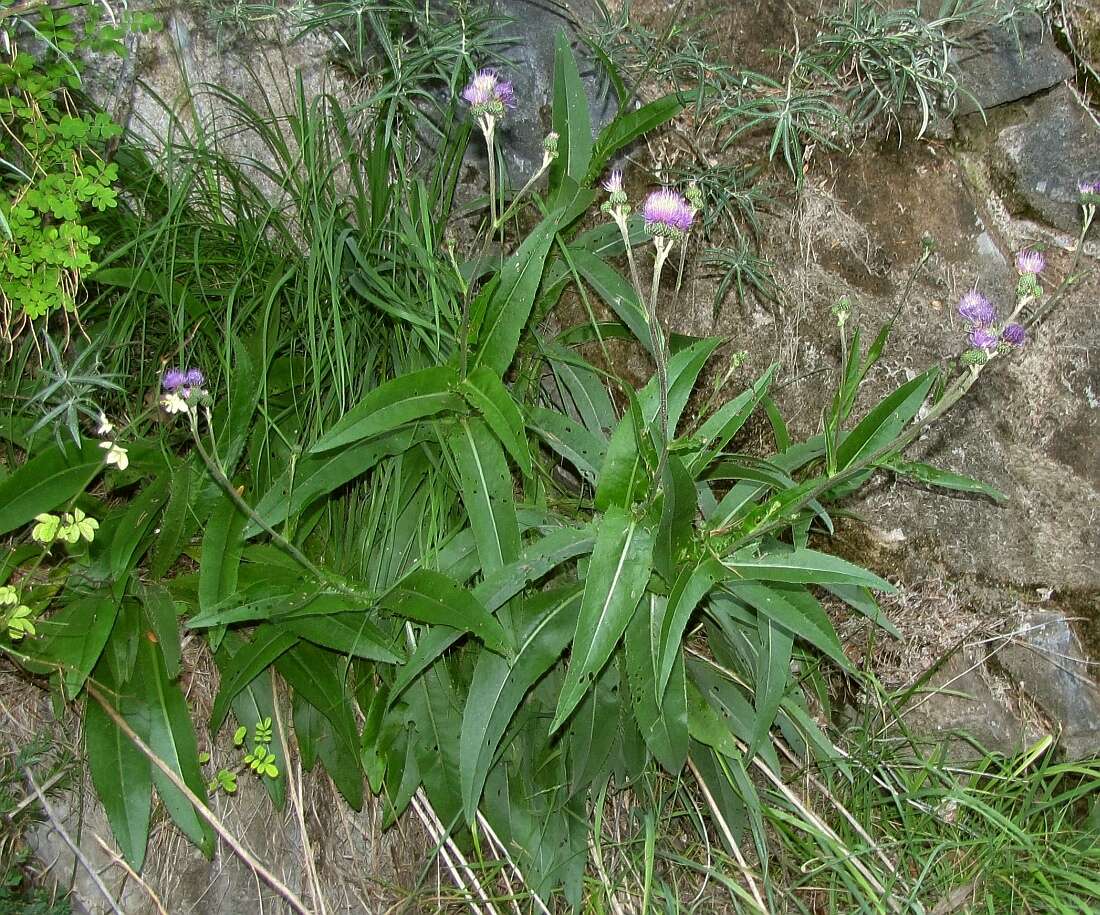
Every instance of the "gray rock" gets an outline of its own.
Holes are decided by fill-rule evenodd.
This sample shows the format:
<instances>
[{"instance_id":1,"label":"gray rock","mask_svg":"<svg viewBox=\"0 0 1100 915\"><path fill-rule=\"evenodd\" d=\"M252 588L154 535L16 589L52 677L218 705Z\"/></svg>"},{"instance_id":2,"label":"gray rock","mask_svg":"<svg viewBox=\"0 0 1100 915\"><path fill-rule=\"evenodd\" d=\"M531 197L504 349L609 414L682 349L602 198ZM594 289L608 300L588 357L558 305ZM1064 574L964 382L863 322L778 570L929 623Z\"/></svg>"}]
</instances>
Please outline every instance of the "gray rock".
<instances>
[{"instance_id":1,"label":"gray rock","mask_svg":"<svg viewBox=\"0 0 1100 915\"><path fill-rule=\"evenodd\" d=\"M1100 689L1090 675L1086 650L1066 617L1059 612L1039 611L1026 616L1009 646L997 655L997 661L1012 679L1014 687L1032 699L1046 715L1052 725L1061 729L1060 744L1070 758L1083 758L1100 753Z\"/></svg>"},{"instance_id":2,"label":"gray rock","mask_svg":"<svg viewBox=\"0 0 1100 915\"><path fill-rule=\"evenodd\" d=\"M948 658L928 680L909 710L903 712L904 721L914 739L936 745L945 743L948 754L955 759L973 758L979 755L979 749L1012 755L1026 747L1027 738L1025 726L1009 703L993 688L997 681L988 675L982 654L974 649L964 649Z\"/></svg>"},{"instance_id":3,"label":"gray rock","mask_svg":"<svg viewBox=\"0 0 1100 915\"><path fill-rule=\"evenodd\" d=\"M552 126L551 120L556 45L559 33L564 32L571 43L588 96L591 121L594 134L613 119L617 109L615 95L588 48L577 40L576 20L590 15L595 11L589 3L583 3L578 11L574 6L566 7L544 0L496 0L493 7L503 16L513 20L502 27L501 32L514 40L503 56L507 62L500 66L501 74L514 83L519 105L506 119L502 135L504 153L515 178L525 178L537 169L543 158L542 142Z\"/></svg>"},{"instance_id":4,"label":"gray rock","mask_svg":"<svg viewBox=\"0 0 1100 915\"><path fill-rule=\"evenodd\" d=\"M1007 203L1020 215L1034 218L1072 233L1078 230L1080 225L1077 184L1081 178L1100 176L1100 130L1068 87L1060 87L1028 106L1025 121L1002 130L997 139L992 168L1002 181Z\"/></svg>"},{"instance_id":5,"label":"gray rock","mask_svg":"<svg viewBox=\"0 0 1100 915\"><path fill-rule=\"evenodd\" d=\"M1050 88L1074 75L1073 65L1055 46L1052 38L1037 20L1029 18L1020 23L1018 35L1008 28L997 27L981 32L969 42L969 46L952 53L954 69L964 93L960 93L956 114L961 116L1019 100Z\"/></svg>"}]
</instances>

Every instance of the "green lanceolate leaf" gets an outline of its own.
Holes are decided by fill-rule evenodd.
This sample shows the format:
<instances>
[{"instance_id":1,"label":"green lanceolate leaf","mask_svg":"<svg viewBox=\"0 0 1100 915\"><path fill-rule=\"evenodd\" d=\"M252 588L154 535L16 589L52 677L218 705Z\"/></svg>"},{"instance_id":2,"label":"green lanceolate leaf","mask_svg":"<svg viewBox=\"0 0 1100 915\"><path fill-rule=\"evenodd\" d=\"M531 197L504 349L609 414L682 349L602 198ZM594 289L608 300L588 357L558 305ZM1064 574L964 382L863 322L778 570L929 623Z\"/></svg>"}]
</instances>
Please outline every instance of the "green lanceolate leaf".
<instances>
[{"instance_id":1,"label":"green lanceolate leaf","mask_svg":"<svg viewBox=\"0 0 1100 915\"><path fill-rule=\"evenodd\" d=\"M852 585L830 584L823 584L824 588L870 620L884 629L888 633L899 640L903 637L896 627L881 609L868 588Z\"/></svg>"},{"instance_id":2,"label":"green lanceolate leaf","mask_svg":"<svg viewBox=\"0 0 1100 915\"><path fill-rule=\"evenodd\" d=\"M563 393L563 399L568 396L587 431L602 440L606 440L606 430L610 430L616 423L618 417L604 382L593 366L573 350L553 341L540 340L540 344Z\"/></svg>"},{"instance_id":3,"label":"green lanceolate leaf","mask_svg":"<svg viewBox=\"0 0 1100 915\"><path fill-rule=\"evenodd\" d=\"M755 703L756 717L751 741L747 755L752 756L766 740L787 688L790 678L790 668L793 640L789 631L777 623L770 616L762 615L758 617L758 648L755 670Z\"/></svg>"},{"instance_id":4,"label":"green lanceolate leaf","mask_svg":"<svg viewBox=\"0 0 1100 915\"><path fill-rule=\"evenodd\" d=\"M648 595L628 626L625 639L627 677L636 721L645 743L653 755L670 774L676 775L683 766L688 751L688 731L683 656L678 642L664 688L657 693L653 690L654 674L653 659L656 649L657 627L667 614L664 602L652 595Z\"/></svg>"},{"instance_id":5,"label":"green lanceolate leaf","mask_svg":"<svg viewBox=\"0 0 1100 915\"><path fill-rule=\"evenodd\" d=\"M607 445L579 423L556 411L535 406L529 410L528 425L551 449L571 463L579 475L591 485L595 484L599 469L605 457Z\"/></svg>"},{"instance_id":6,"label":"green lanceolate leaf","mask_svg":"<svg viewBox=\"0 0 1100 915\"><path fill-rule=\"evenodd\" d=\"M244 540L242 535L246 517L227 496L222 496L211 515L203 537L199 571L198 597L200 610L206 611L234 592L236 588Z\"/></svg>"},{"instance_id":7,"label":"green lanceolate leaf","mask_svg":"<svg viewBox=\"0 0 1100 915\"><path fill-rule=\"evenodd\" d=\"M401 430L384 437L358 443L344 449L321 455L307 455L293 467L289 467L268 490L255 507L255 513L273 528L306 509L316 500L330 493L368 471L384 458L408 450L417 438L412 430ZM260 533L262 529L253 519L245 525L244 536L248 540Z\"/></svg>"},{"instance_id":8,"label":"green lanceolate leaf","mask_svg":"<svg viewBox=\"0 0 1100 915\"><path fill-rule=\"evenodd\" d=\"M0 482L0 535L6 534L34 519L38 514L52 511L66 503L82 491L103 468L105 452L93 441L83 441L79 449L70 444L65 448L55 445L20 466Z\"/></svg>"},{"instance_id":9,"label":"green lanceolate leaf","mask_svg":"<svg viewBox=\"0 0 1100 915\"><path fill-rule=\"evenodd\" d=\"M138 550L153 523L158 517L168 501L169 480L165 475L148 483L128 506L111 541L110 558L111 576L118 581L131 567L137 564L148 547L148 543Z\"/></svg>"},{"instance_id":10,"label":"green lanceolate leaf","mask_svg":"<svg viewBox=\"0 0 1100 915\"><path fill-rule=\"evenodd\" d=\"M454 390L458 381L456 370L447 366L434 366L430 368L406 374L383 384L371 391L311 447L310 454L316 454L389 433L408 423L444 412L457 412L463 410L463 400Z\"/></svg>"},{"instance_id":11,"label":"green lanceolate leaf","mask_svg":"<svg viewBox=\"0 0 1100 915\"><path fill-rule=\"evenodd\" d=\"M617 152L647 133L674 118L685 107L679 93L665 95L638 108L620 112L600 134L596 142L585 183L592 184Z\"/></svg>"},{"instance_id":12,"label":"green lanceolate leaf","mask_svg":"<svg viewBox=\"0 0 1100 915\"><path fill-rule=\"evenodd\" d=\"M561 209L554 211L530 233L513 256L507 260L501 270L500 283L486 288L473 302L477 347L474 364L485 366L499 377L503 376L512 362L523 331L527 324L542 277L546 258L557 231Z\"/></svg>"},{"instance_id":13,"label":"green lanceolate leaf","mask_svg":"<svg viewBox=\"0 0 1100 915\"><path fill-rule=\"evenodd\" d=\"M67 696L72 699L80 692L88 676L99 661L113 629L119 612L119 599L112 593L105 590L89 596L80 598L65 606L42 626L42 643L36 656L48 664L60 666L62 682Z\"/></svg>"},{"instance_id":14,"label":"green lanceolate leaf","mask_svg":"<svg viewBox=\"0 0 1100 915\"><path fill-rule=\"evenodd\" d=\"M675 578L681 555L691 539L693 531L693 522L698 510L698 494L694 483L683 464L675 454L667 456L662 484L661 516L657 527L654 554L654 570L669 584Z\"/></svg>"},{"instance_id":15,"label":"green lanceolate leaf","mask_svg":"<svg viewBox=\"0 0 1100 915\"><path fill-rule=\"evenodd\" d=\"M460 384L460 391L470 404L480 412L481 416L509 453L525 476L530 476L532 472L531 456L526 437L523 418L516 403L500 378L485 366L476 366Z\"/></svg>"},{"instance_id":16,"label":"green lanceolate leaf","mask_svg":"<svg viewBox=\"0 0 1100 915\"><path fill-rule=\"evenodd\" d=\"M559 155L551 165L549 182L552 189L560 189L566 176L580 184L585 179L592 157L593 144L587 97L566 32L560 29L556 39L552 126L559 137Z\"/></svg>"},{"instance_id":17,"label":"green lanceolate leaf","mask_svg":"<svg viewBox=\"0 0 1100 915\"><path fill-rule=\"evenodd\" d=\"M324 616L297 618L278 625L306 640L342 654L390 664L402 663L403 658L395 652L394 641L368 619L366 613L338 613Z\"/></svg>"},{"instance_id":18,"label":"green lanceolate leaf","mask_svg":"<svg viewBox=\"0 0 1100 915\"><path fill-rule=\"evenodd\" d=\"M594 525L588 524L579 527L566 526L554 529L539 539L531 542L523 551L517 560L487 576L474 588L474 595L491 612L495 611L529 584L540 579L568 560L591 552L594 542Z\"/></svg>"},{"instance_id":19,"label":"green lanceolate leaf","mask_svg":"<svg viewBox=\"0 0 1100 915\"><path fill-rule=\"evenodd\" d=\"M597 509L606 511L613 507L626 509L645 496L649 482L644 471L646 465L656 461L651 439L643 436L644 426L640 404L636 398L631 397L630 407L611 436L597 482L595 501Z\"/></svg>"},{"instance_id":20,"label":"green lanceolate leaf","mask_svg":"<svg viewBox=\"0 0 1100 915\"><path fill-rule=\"evenodd\" d=\"M135 595L141 603L147 621L160 646L169 678L174 680L179 674L181 666L181 649L178 617L175 605L168 590L161 585L142 582L135 585Z\"/></svg>"},{"instance_id":21,"label":"green lanceolate leaf","mask_svg":"<svg viewBox=\"0 0 1100 915\"><path fill-rule=\"evenodd\" d=\"M167 764L200 799L206 797L205 784L199 768L195 735L186 702L178 687L168 679L158 647L143 637L138 643L138 653L133 678L126 688L130 698L124 707L129 707L131 702L139 703L143 711L131 723L157 756ZM213 833L208 823L199 816L186 796L158 769L153 770L153 779L160 797L173 820L186 836L208 856L213 853Z\"/></svg>"},{"instance_id":22,"label":"green lanceolate leaf","mask_svg":"<svg viewBox=\"0 0 1100 915\"><path fill-rule=\"evenodd\" d=\"M492 764L501 738L528 690L562 654L575 628L581 593L578 587L540 594L530 599L515 612L522 630L515 658L511 663L489 652L480 653L474 672L463 718L459 753L463 806L468 822L473 819L489 769Z\"/></svg>"},{"instance_id":23,"label":"green lanceolate leaf","mask_svg":"<svg viewBox=\"0 0 1100 915\"><path fill-rule=\"evenodd\" d=\"M152 781L151 764L147 758L119 728L95 700L90 698L85 705L84 732L88 763L93 785L106 813L114 837L127 862L137 871L141 870L145 858L150 822ZM116 691L104 664L98 672L102 687L112 693Z\"/></svg>"},{"instance_id":24,"label":"green lanceolate leaf","mask_svg":"<svg viewBox=\"0 0 1100 915\"><path fill-rule=\"evenodd\" d=\"M593 784L606 778L606 762L618 735L618 728L610 723L615 722L626 699L627 690L617 662L622 656L618 655L611 663L607 664L571 716L561 741L566 753L569 794L583 796Z\"/></svg>"},{"instance_id":25,"label":"green lanceolate leaf","mask_svg":"<svg viewBox=\"0 0 1100 915\"><path fill-rule=\"evenodd\" d=\"M476 419L463 419L447 434L447 441L459 470L462 500L468 514L484 572L491 573L516 559L520 549L520 536L513 495L513 480L499 443L484 423Z\"/></svg>"},{"instance_id":26,"label":"green lanceolate leaf","mask_svg":"<svg viewBox=\"0 0 1100 915\"><path fill-rule=\"evenodd\" d=\"M984 495L1000 503L1006 502L1008 498L1004 493L992 486L969 476L957 474L920 462L906 462L897 459L884 462L879 465L897 474L930 486L961 492Z\"/></svg>"},{"instance_id":27,"label":"green lanceolate leaf","mask_svg":"<svg viewBox=\"0 0 1100 915\"><path fill-rule=\"evenodd\" d=\"M852 431L841 439L836 451L836 464L838 472L844 470L859 462L867 460L887 448L919 410L938 374L938 369L931 369L900 387L881 401Z\"/></svg>"},{"instance_id":28,"label":"green lanceolate leaf","mask_svg":"<svg viewBox=\"0 0 1100 915\"><path fill-rule=\"evenodd\" d=\"M653 352L652 337L644 310L632 285L613 267L593 252L571 247L570 254L577 272L592 288L645 348L649 353Z\"/></svg>"},{"instance_id":29,"label":"green lanceolate leaf","mask_svg":"<svg viewBox=\"0 0 1100 915\"><path fill-rule=\"evenodd\" d=\"M279 657L274 664L276 668L292 687L297 697L303 699L331 724L334 740L342 745L341 757L352 761L347 783L340 788L350 803L358 795L360 807L362 802L361 784L362 776L358 761L358 734L352 710L354 700L343 674L343 659L338 655L305 643L299 643ZM354 786L359 782L359 792Z\"/></svg>"},{"instance_id":30,"label":"green lanceolate leaf","mask_svg":"<svg viewBox=\"0 0 1100 915\"><path fill-rule=\"evenodd\" d=\"M754 555L751 550L740 551L724 559L723 564L729 572L731 578L796 583L821 584L835 583L860 585L891 593L896 589L890 583L869 571L837 557L809 549L793 549Z\"/></svg>"},{"instance_id":31,"label":"green lanceolate leaf","mask_svg":"<svg viewBox=\"0 0 1100 915\"><path fill-rule=\"evenodd\" d=\"M580 702L615 648L637 606L651 574L654 537L652 531L622 508L611 508L601 519L585 584L580 613L572 645L572 654L550 731L555 731L569 716Z\"/></svg>"},{"instance_id":32,"label":"green lanceolate leaf","mask_svg":"<svg viewBox=\"0 0 1100 915\"><path fill-rule=\"evenodd\" d=\"M802 639L822 651L844 669L848 669L852 666L844 654L832 623L820 605L806 589L800 586L777 582L766 584L754 581L732 582L728 581L722 586L732 595L786 629L789 633Z\"/></svg>"},{"instance_id":33,"label":"green lanceolate leaf","mask_svg":"<svg viewBox=\"0 0 1100 915\"><path fill-rule=\"evenodd\" d=\"M381 606L393 613L406 618L474 633L491 650L498 653L507 653L507 638L500 624L477 599L473 594L442 573L420 568L406 576L380 600Z\"/></svg>"},{"instance_id":34,"label":"green lanceolate leaf","mask_svg":"<svg viewBox=\"0 0 1100 915\"><path fill-rule=\"evenodd\" d=\"M696 608L718 581L728 576L728 572L717 560L707 559L697 565L683 567L670 592L659 626L654 654L656 681L655 697L659 702L662 698L674 665L681 654L681 643L688 621Z\"/></svg>"},{"instance_id":35,"label":"green lanceolate leaf","mask_svg":"<svg viewBox=\"0 0 1100 915\"><path fill-rule=\"evenodd\" d=\"M258 627L251 640L242 644L233 654L231 660L222 668L221 683L211 711L210 730L215 733L221 726L233 700L245 687L298 642L298 636L279 630L272 625Z\"/></svg>"},{"instance_id":36,"label":"green lanceolate leaf","mask_svg":"<svg viewBox=\"0 0 1100 915\"><path fill-rule=\"evenodd\" d=\"M699 444L697 453L686 463L692 475L697 478L721 452L743 426L767 393L778 369L778 363L773 363L751 387L721 407L701 425L693 437Z\"/></svg>"},{"instance_id":37,"label":"green lanceolate leaf","mask_svg":"<svg viewBox=\"0 0 1100 915\"><path fill-rule=\"evenodd\" d=\"M164 578L182 553L187 541L198 525L193 508L195 470L190 463L185 462L174 468L171 477L168 501L161 518L160 531L152 546L148 572L150 579L157 580Z\"/></svg>"}]
</instances>

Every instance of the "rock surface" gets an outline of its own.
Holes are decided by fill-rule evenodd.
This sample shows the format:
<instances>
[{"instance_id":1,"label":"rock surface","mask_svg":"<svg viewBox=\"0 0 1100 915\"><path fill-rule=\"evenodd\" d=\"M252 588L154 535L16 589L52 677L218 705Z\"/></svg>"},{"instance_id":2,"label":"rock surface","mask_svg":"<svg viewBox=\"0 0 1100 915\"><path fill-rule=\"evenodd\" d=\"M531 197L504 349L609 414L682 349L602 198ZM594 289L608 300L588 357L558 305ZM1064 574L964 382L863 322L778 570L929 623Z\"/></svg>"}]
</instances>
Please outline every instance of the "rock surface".
<instances>
[{"instance_id":1,"label":"rock surface","mask_svg":"<svg viewBox=\"0 0 1100 915\"><path fill-rule=\"evenodd\" d=\"M588 96L590 114L594 135L612 119L617 109L615 97L607 80L601 76L588 49L576 39L575 16L592 16L595 11L591 4L559 6L539 0L494 0L494 9L512 21L502 26L501 33L515 41L502 53L507 63L500 67L503 76L513 80L519 102L517 108L505 119L503 149L516 178L526 178L538 168L543 158L542 141L552 128L551 117L556 46L559 34L563 34L573 47L581 77Z\"/></svg>"},{"instance_id":2,"label":"rock surface","mask_svg":"<svg viewBox=\"0 0 1100 915\"><path fill-rule=\"evenodd\" d=\"M1071 89L1062 86L1026 105L1024 121L1001 131L996 142L997 152L994 167L1007 191L1007 202L1011 210L1021 215L1035 218L1071 233L1079 226L1080 216L1077 186L1078 180L1100 178L1100 130L1095 119Z\"/></svg>"},{"instance_id":3,"label":"rock surface","mask_svg":"<svg viewBox=\"0 0 1100 915\"><path fill-rule=\"evenodd\" d=\"M959 94L956 115L961 116L1019 100L1050 88L1074 76L1074 67L1055 45L1053 37L1037 17L1027 17L1019 23L1017 32L1003 26L986 29L969 40L967 46L951 52L955 73L964 91Z\"/></svg>"}]
</instances>

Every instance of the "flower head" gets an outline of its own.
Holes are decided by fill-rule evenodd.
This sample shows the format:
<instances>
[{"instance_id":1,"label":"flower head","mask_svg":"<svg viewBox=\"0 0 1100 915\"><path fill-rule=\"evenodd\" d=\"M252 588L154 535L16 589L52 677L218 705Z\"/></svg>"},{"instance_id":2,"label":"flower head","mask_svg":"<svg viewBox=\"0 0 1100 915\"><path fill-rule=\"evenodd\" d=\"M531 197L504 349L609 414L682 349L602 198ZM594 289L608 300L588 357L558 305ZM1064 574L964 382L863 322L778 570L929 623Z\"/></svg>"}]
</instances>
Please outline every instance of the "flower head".
<instances>
[{"instance_id":1,"label":"flower head","mask_svg":"<svg viewBox=\"0 0 1100 915\"><path fill-rule=\"evenodd\" d=\"M202 372L194 367L186 371L184 379L184 384L188 387L201 387L204 382L204 377Z\"/></svg>"},{"instance_id":2,"label":"flower head","mask_svg":"<svg viewBox=\"0 0 1100 915\"><path fill-rule=\"evenodd\" d=\"M648 233L655 236L680 240L691 228L694 217L694 210L682 195L668 188L663 188L650 194L646 199L643 206L643 214L645 221L645 228Z\"/></svg>"},{"instance_id":3,"label":"flower head","mask_svg":"<svg viewBox=\"0 0 1100 915\"><path fill-rule=\"evenodd\" d=\"M1100 203L1100 180L1082 180L1078 182L1078 189L1081 199L1081 204L1086 205Z\"/></svg>"},{"instance_id":4,"label":"flower head","mask_svg":"<svg viewBox=\"0 0 1100 915\"><path fill-rule=\"evenodd\" d=\"M162 386L164 390L170 392L175 390L186 384L187 373L183 369L177 368L172 368L165 371L162 377Z\"/></svg>"},{"instance_id":5,"label":"flower head","mask_svg":"<svg viewBox=\"0 0 1100 915\"><path fill-rule=\"evenodd\" d=\"M114 426L102 411L99 411L97 419L97 423L95 431L97 435L110 435L114 430Z\"/></svg>"},{"instance_id":6,"label":"flower head","mask_svg":"<svg viewBox=\"0 0 1100 915\"><path fill-rule=\"evenodd\" d=\"M1026 341L1026 331L1024 327L1017 323L1012 323L1007 325L1002 329L1001 336L1002 341L1012 347L1022 347Z\"/></svg>"},{"instance_id":7,"label":"flower head","mask_svg":"<svg viewBox=\"0 0 1100 915\"><path fill-rule=\"evenodd\" d=\"M959 302L958 310L960 315L972 324L978 327L985 327L993 323L996 318L996 310L990 301L981 293L975 289L966 293Z\"/></svg>"},{"instance_id":8,"label":"flower head","mask_svg":"<svg viewBox=\"0 0 1100 915\"><path fill-rule=\"evenodd\" d=\"M976 327L970 333L968 337L970 344L977 349L987 350L993 348L997 345L999 338L997 333L988 327Z\"/></svg>"},{"instance_id":9,"label":"flower head","mask_svg":"<svg viewBox=\"0 0 1100 915\"><path fill-rule=\"evenodd\" d=\"M610 175L602 184L603 188L611 195L623 192L623 173L621 169L613 169Z\"/></svg>"},{"instance_id":10,"label":"flower head","mask_svg":"<svg viewBox=\"0 0 1100 915\"><path fill-rule=\"evenodd\" d=\"M109 441L104 441L99 443L99 447L107 450L106 463L116 465L121 472L127 469L129 460L127 449L120 446L117 443Z\"/></svg>"},{"instance_id":11,"label":"flower head","mask_svg":"<svg viewBox=\"0 0 1100 915\"><path fill-rule=\"evenodd\" d=\"M495 70L488 67L477 72L462 92L462 97L471 107L471 112L477 117L488 115L495 117L502 117L507 109L516 107L516 100L512 82L500 80Z\"/></svg>"},{"instance_id":12,"label":"flower head","mask_svg":"<svg viewBox=\"0 0 1100 915\"><path fill-rule=\"evenodd\" d=\"M1026 249L1017 253L1015 260L1016 267L1020 275L1036 275L1042 272L1045 267L1045 258L1040 252L1030 249Z\"/></svg>"}]
</instances>

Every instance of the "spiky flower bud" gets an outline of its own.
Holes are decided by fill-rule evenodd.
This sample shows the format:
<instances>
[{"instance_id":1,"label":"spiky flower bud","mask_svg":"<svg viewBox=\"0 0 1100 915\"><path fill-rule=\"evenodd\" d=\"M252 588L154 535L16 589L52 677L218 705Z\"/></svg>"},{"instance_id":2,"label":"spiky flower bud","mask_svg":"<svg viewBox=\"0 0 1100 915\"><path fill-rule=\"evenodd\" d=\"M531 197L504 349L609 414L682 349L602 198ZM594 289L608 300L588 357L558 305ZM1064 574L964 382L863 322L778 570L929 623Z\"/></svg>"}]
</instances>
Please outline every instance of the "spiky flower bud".
<instances>
[{"instance_id":1,"label":"spiky flower bud","mask_svg":"<svg viewBox=\"0 0 1100 915\"><path fill-rule=\"evenodd\" d=\"M1032 273L1024 273L1020 275L1017 283L1016 292L1017 299L1020 299L1039 296L1042 292L1042 288L1036 275Z\"/></svg>"},{"instance_id":2,"label":"spiky flower bud","mask_svg":"<svg viewBox=\"0 0 1100 915\"><path fill-rule=\"evenodd\" d=\"M843 296L831 307L831 312L836 319L838 326L843 326L846 322L851 312L852 307L851 302L848 296Z\"/></svg>"},{"instance_id":3,"label":"spiky flower bud","mask_svg":"<svg viewBox=\"0 0 1100 915\"><path fill-rule=\"evenodd\" d=\"M691 206L697 211L703 210L703 193L694 181L689 184L685 190L684 195Z\"/></svg>"},{"instance_id":4,"label":"spiky flower bud","mask_svg":"<svg viewBox=\"0 0 1100 915\"><path fill-rule=\"evenodd\" d=\"M550 160L558 158L559 133L555 132L551 132L543 139L542 146L544 151Z\"/></svg>"},{"instance_id":5,"label":"spiky flower bud","mask_svg":"<svg viewBox=\"0 0 1100 915\"><path fill-rule=\"evenodd\" d=\"M988 355L983 349L969 349L962 354L962 361L967 365L973 367L977 367L985 364L988 359Z\"/></svg>"}]
</instances>

